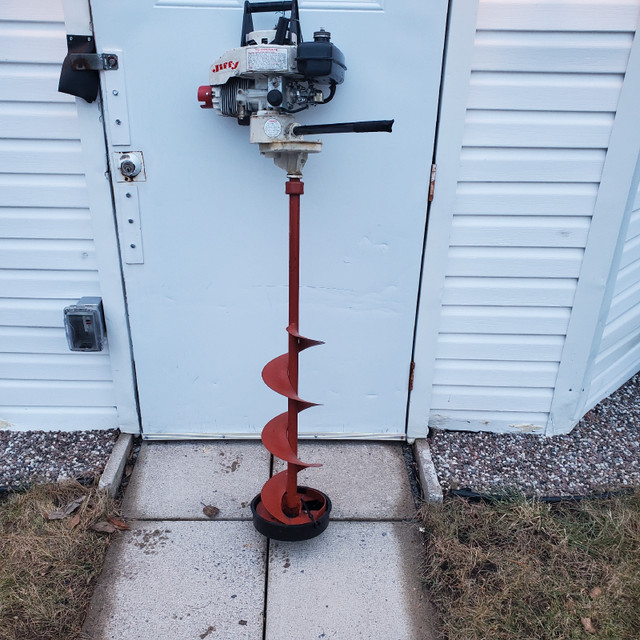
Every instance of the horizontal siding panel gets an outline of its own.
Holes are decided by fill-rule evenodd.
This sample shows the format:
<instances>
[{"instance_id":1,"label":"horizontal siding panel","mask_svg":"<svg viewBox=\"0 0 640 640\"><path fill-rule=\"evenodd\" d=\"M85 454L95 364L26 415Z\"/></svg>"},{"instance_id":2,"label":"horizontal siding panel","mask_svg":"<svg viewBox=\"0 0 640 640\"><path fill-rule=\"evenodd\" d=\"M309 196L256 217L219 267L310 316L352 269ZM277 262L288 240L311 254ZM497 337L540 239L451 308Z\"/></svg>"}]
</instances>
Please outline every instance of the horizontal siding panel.
<instances>
[{"instance_id":1,"label":"horizontal siding panel","mask_svg":"<svg viewBox=\"0 0 640 640\"><path fill-rule=\"evenodd\" d=\"M469 147L495 147L566 148L592 149L607 148L614 118L614 113L592 113L537 111L468 110L466 117L463 145Z\"/></svg>"},{"instance_id":2,"label":"horizontal siding panel","mask_svg":"<svg viewBox=\"0 0 640 640\"><path fill-rule=\"evenodd\" d=\"M466 246L555 247L585 247L591 221L589 217L533 216L469 216L455 215L453 219L450 242L451 246Z\"/></svg>"},{"instance_id":3,"label":"horizontal siding panel","mask_svg":"<svg viewBox=\"0 0 640 640\"><path fill-rule=\"evenodd\" d=\"M58 2L50 0L30 0L27 2L21 1L7 2L0 5L0 20L15 20L43 22L64 22L64 15L62 2Z\"/></svg>"},{"instance_id":4,"label":"horizontal siding panel","mask_svg":"<svg viewBox=\"0 0 640 640\"><path fill-rule=\"evenodd\" d=\"M463 182L458 184L454 205L454 213L469 215L509 215L592 216L598 191L598 183L574 183L542 184L493 181L487 183L477 182Z\"/></svg>"},{"instance_id":5,"label":"horizontal siding panel","mask_svg":"<svg viewBox=\"0 0 640 640\"><path fill-rule=\"evenodd\" d=\"M611 303L607 318L607 322L611 322L634 307L640 305L640 281L639 280L619 294L614 296ZM640 308L638 308L638 313L640 313Z\"/></svg>"},{"instance_id":6,"label":"horizontal siding panel","mask_svg":"<svg viewBox=\"0 0 640 640\"><path fill-rule=\"evenodd\" d=\"M554 386L558 370L558 363L554 362L522 361L510 361L506 362L474 360L447 360L436 360L434 380L434 385L447 385L517 387L533 387L550 388Z\"/></svg>"},{"instance_id":7,"label":"horizontal siding panel","mask_svg":"<svg viewBox=\"0 0 640 640\"><path fill-rule=\"evenodd\" d=\"M602 33L584 32L580 33L555 31L539 32L524 32L478 31L476 35L472 64L473 69L486 71L543 72L562 72L625 73L633 37L633 26L628 33Z\"/></svg>"},{"instance_id":8,"label":"horizontal siding panel","mask_svg":"<svg viewBox=\"0 0 640 640\"><path fill-rule=\"evenodd\" d=\"M565 336L570 315L570 308L505 307L457 306L444 306L442 310L440 332L445 333L504 334L552 335Z\"/></svg>"},{"instance_id":9,"label":"horizontal siding panel","mask_svg":"<svg viewBox=\"0 0 640 640\"><path fill-rule=\"evenodd\" d=\"M485 278L463 277L446 277L443 294L443 304L448 305L524 306L559 307L572 307L577 279L515 278Z\"/></svg>"},{"instance_id":10,"label":"horizontal siding panel","mask_svg":"<svg viewBox=\"0 0 640 640\"><path fill-rule=\"evenodd\" d=\"M78 407L107 406L115 406L115 401L112 384L104 381L42 381L0 380L0 405L53 406L74 406Z\"/></svg>"},{"instance_id":11,"label":"horizontal siding panel","mask_svg":"<svg viewBox=\"0 0 640 640\"><path fill-rule=\"evenodd\" d=\"M22 239L0 239L0 268L9 269L41 269L76 270L97 270L97 265L93 241L87 240L68 240L46 239L38 240Z\"/></svg>"},{"instance_id":12,"label":"horizontal siding panel","mask_svg":"<svg viewBox=\"0 0 640 640\"><path fill-rule=\"evenodd\" d=\"M626 355L640 346L640 332L636 332L626 336L614 344L609 349L600 352L595 360L591 379L595 380L601 375L606 377L607 372L611 369L616 369L619 363ZM595 390L600 386L594 383L591 388Z\"/></svg>"},{"instance_id":13,"label":"horizontal siding panel","mask_svg":"<svg viewBox=\"0 0 640 640\"><path fill-rule=\"evenodd\" d=\"M630 350L623 354L613 367L604 371L598 376L593 378L591 388L591 396L588 402L588 407L593 407L595 404L615 391L630 378L638 372L640 359L640 344L636 343Z\"/></svg>"},{"instance_id":14,"label":"horizontal siding panel","mask_svg":"<svg viewBox=\"0 0 640 640\"><path fill-rule=\"evenodd\" d=\"M553 389L514 388L504 387L477 387L433 385L432 410L436 412L444 410L493 411L510 411L549 412L553 395Z\"/></svg>"},{"instance_id":15,"label":"horizontal siding panel","mask_svg":"<svg viewBox=\"0 0 640 640\"><path fill-rule=\"evenodd\" d=\"M50 406L36 407L5 406L0 408L0 420L6 421L11 427L25 429L34 428L35 424L38 428L67 431L78 430L119 428L118 419L115 406L101 407L54 407Z\"/></svg>"},{"instance_id":16,"label":"horizontal siding panel","mask_svg":"<svg viewBox=\"0 0 640 640\"><path fill-rule=\"evenodd\" d=\"M97 271L68 271L46 270L19 270L0 270L0 289L5 297L17 298L79 299L84 296L100 296L100 285Z\"/></svg>"},{"instance_id":17,"label":"horizontal siding panel","mask_svg":"<svg viewBox=\"0 0 640 640\"><path fill-rule=\"evenodd\" d=\"M470 333L466 334L459 334L441 333L438 337L438 341L436 349L436 358L442 359L447 358L472 360L519 361L536 360L540 362L559 362L564 344L564 337L559 335L499 335Z\"/></svg>"},{"instance_id":18,"label":"horizontal siding panel","mask_svg":"<svg viewBox=\"0 0 640 640\"><path fill-rule=\"evenodd\" d=\"M579 274L584 250L568 248L561 249L551 248L465 247L450 247L447 272L450 276L528 277L539 278L543 277L554 278L577 278Z\"/></svg>"},{"instance_id":19,"label":"horizontal siding panel","mask_svg":"<svg viewBox=\"0 0 640 640\"><path fill-rule=\"evenodd\" d=\"M633 285L640 280L640 260L636 260L636 261L627 265L624 269L620 269L618 273L614 289L614 296L618 295L627 288Z\"/></svg>"},{"instance_id":20,"label":"horizontal siding panel","mask_svg":"<svg viewBox=\"0 0 640 640\"><path fill-rule=\"evenodd\" d=\"M0 379L31 380L90 380L107 381L111 380L111 370L109 358L107 354L81 353L70 353L66 355L40 354L0 354Z\"/></svg>"},{"instance_id":21,"label":"horizontal siding panel","mask_svg":"<svg viewBox=\"0 0 640 640\"><path fill-rule=\"evenodd\" d=\"M79 136L79 125L74 97L57 92L60 66L66 54L66 36L63 18L63 3L59 0L11 0L0 5L0 297L0 405L0 425L21 429L77 429L118 427L109 351L95 354L69 352L63 327L63 308L84 295L101 295Z\"/></svg>"},{"instance_id":22,"label":"horizontal siding panel","mask_svg":"<svg viewBox=\"0 0 640 640\"><path fill-rule=\"evenodd\" d=\"M0 62L29 63L57 63L61 64L67 52L65 27L63 23L52 23L0 22Z\"/></svg>"},{"instance_id":23,"label":"horizontal siding panel","mask_svg":"<svg viewBox=\"0 0 640 640\"><path fill-rule=\"evenodd\" d=\"M6 353L22 353L45 354L49 353L60 354L68 354L69 350L64 329L62 328L39 328L17 327L4 327L0 326L0 342L3 346L2 351Z\"/></svg>"},{"instance_id":24,"label":"horizontal siding panel","mask_svg":"<svg viewBox=\"0 0 640 640\"><path fill-rule=\"evenodd\" d=\"M17 138L51 140L59 139L72 140L79 139L79 128L75 103L40 103L6 102L0 104L0 136L4 138Z\"/></svg>"},{"instance_id":25,"label":"horizontal siding panel","mask_svg":"<svg viewBox=\"0 0 640 640\"><path fill-rule=\"evenodd\" d=\"M53 205L57 207L88 208L88 196L85 177L80 175L41 175L19 174L0 174L0 206L15 207L47 207Z\"/></svg>"},{"instance_id":26,"label":"horizontal siding panel","mask_svg":"<svg viewBox=\"0 0 640 640\"><path fill-rule=\"evenodd\" d=\"M50 238L65 239L92 239L93 234L89 209L82 209L28 208L0 208L0 229L2 229L2 236L6 238L19 238L42 239Z\"/></svg>"},{"instance_id":27,"label":"horizontal siding panel","mask_svg":"<svg viewBox=\"0 0 640 640\"><path fill-rule=\"evenodd\" d=\"M586 111L615 112L624 78L624 74L565 74L517 73L472 71L468 101L468 108L475 109L565 111Z\"/></svg>"},{"instance_id":28,"label":"horizontal siding panel","mask_svg":"<svg viewBox=\"0 0 640 640\"><path fill-rule=\"evenodd\" d=\"M638 307L634 307L612 321L608 322L604 329L600 346L600 352L606 351L610 348L617 342L626 339L627 337L640 331L640 315Z\"/></svg>"},{"instance_id":29,"label":"horizontal siding panel","mask_svg":"<svg viewBox=\"0 0 640 640\"><path fill-rule=\"evenodd\" d=\"M75 300L37 299L0 298L0 325L7 326L40 327L63 327L63 311L64 307L75 303Z\"/></svg>"},{"instance_id":30,"label":"horizontal siding panel","mask_svg":"<svg viewBox=\"0 0 640 640\"><path fill-rule=\"evenodd\" d=\"M629 224L626 241L628 241L637 236L640 235L640 210L636 210L631 213L630 217Z\"/></svg>"},{"instance_id":31,"label":"horizontal siding panel","mask_svg":"<svg viewBox=\"0 0 640 640\"><path fill-rule=\"evenodd\" d=\"M596 2L587 0L535 0L482 0L478 6L478 29L529 30L549 31L551 29L559 31L633 31L638 21L640 7L635 0L608 0L604 3L600 0Z\"/></svg>"},{"instance_id":32,"label":"horizontal siding panel","mask_svg":"<svg viewBox=\"0 0 640 640\"><path fill-rule=\"evenodd\" d=\"M570 149L512 149L467 147L461 150L459 181L517 182L583 182L592 183L600 180L606 152L599 149L582 150Z\"/></svg>"},{"instance_id":33,"label":"horizontal siding panel","mask_svg":"<svg viewBox=\"0 0 640 640\"><path fill-rule=\"evenodd\" d=\"M619 269L623 269L634 262L640 259L640 236L636 236L625 243L622 253Z\"/></svg>"},{"instance_id":34,"label":"horizontal siding panel","mask_svg":"<svg viewBox=\"0 0 640 640\"><path fill-rule=\"evenodd\" d=\"M75 98L57 91L60 73L60 64L0 64L0 101L31 103L35 102L58 103L75 103Z\"/></svg>"},{"instance_id":35,"label":"horizontal siding panel","mask_svg":"<svg viewBox=\"0 0 640 640\"><path fill-rule=\"evenodd\" d=\"M488 411L455 411L447 410L446 413L432 412L429 418L429 426L436 429L474 431L490 431L498 433L544 433L548 419L548 413L543 412L537 413L529 413L516 411L512 412L500 411L496 412Z\"/></svg>"},{"instance_id":36,"label":"horizontal siding panel","mask_svg":"<svg viewBox=\"0 0 640 640\"><path fill-rule=\"evenodd\" d=\"M9 173L84 174L80 141L64 140L13 140L0 138L0 172Z\"/></svg>"}]
</instances>

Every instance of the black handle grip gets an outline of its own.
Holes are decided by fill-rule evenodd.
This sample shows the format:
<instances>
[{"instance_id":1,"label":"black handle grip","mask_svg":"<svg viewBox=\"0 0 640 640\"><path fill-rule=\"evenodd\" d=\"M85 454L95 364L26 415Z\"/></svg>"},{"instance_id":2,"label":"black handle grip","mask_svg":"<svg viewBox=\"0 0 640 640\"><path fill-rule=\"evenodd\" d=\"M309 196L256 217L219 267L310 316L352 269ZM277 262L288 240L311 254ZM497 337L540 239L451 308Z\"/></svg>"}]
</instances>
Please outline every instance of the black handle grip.
<instances>
[{"instance_id":1,"label":"black handle grip","mask_svg":"<svg viewBox=\"0 0 640 640\"><path fill-rule=\"evenodd\" d=\"M347 133L392 132L392 126L395 120L381 120L377 121L368 121L314 125L301 125L295 126L292 130L293 135L337 133Z\"/></svg>"},{"instance_id":2,"label":"black handle grip","mask_svg":"<svg viewBox=\"0 0 640 640\"><path fill-rule=\"evenodd\" d=\"M241 38L240 46L247 46L247 35L254 30L252 14L257 13L265 13L272 12L276 13L290 11L290 31L297 36L297 43L303 42L299 19L298 0L275 0L263 2L252 2L245 0L244 5ZM285 37L281 34L277 37L279 41L275 44L285 44ZM281 31L284 26L280 24ZM289 40L287 43L292 44Z\"/></svg>"},{"instance_id":3,"label":"black handle grip","mask_svg":"<svg viewBox=\"0 0 640 640\"><path fill-rule=\"evenodd\" d=\"M291 11L293 3L291 0L286 0L282 1L252 2L246 2L246 10L251 13L270 12L276 12Z\"/></svg>"}]
</instances>

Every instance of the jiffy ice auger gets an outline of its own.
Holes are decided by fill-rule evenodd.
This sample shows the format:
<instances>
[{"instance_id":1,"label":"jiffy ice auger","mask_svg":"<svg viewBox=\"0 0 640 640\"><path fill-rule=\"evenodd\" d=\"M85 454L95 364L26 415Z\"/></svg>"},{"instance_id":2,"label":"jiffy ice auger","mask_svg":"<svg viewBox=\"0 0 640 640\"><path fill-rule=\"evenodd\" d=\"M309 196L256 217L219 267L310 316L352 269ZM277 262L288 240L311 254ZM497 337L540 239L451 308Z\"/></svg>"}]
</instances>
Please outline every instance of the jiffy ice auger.
<instances>
[{"instance_id":1,"label":"jiffy ice auger","mask_svg":"<svg viewBox=\"0 0 640 640\"><path fill-rule=\"evenodd\" d=\"M303 462L298 456L298 413L315 405L298 397L298 361L301 350L323 343L302 336L299 332L299 287L300 197L303 193L302 170L309 153L321 152L322 142L305 140L303 134L391 131L393 120L314 125L300 125L293 115L310 107L325 104L334 98L337 86L343 82L346 68L343 54L331 41L331 34L323 29L315 31L313 41L303 42L297 0L287 1L245 2L240 46L228 51L211 65L209 84L198 88L198 98L202 107L215 109L221 115L237 118L239 125L249 125L250 143L258 143L261 154L274 159L275 164L287 172L286 192L289 197L290 232L289 237L289 299L288 352L270 361L263 369L262 378L270 388L287 398L287 411L270 420L262 430L262 441L270 452L287 463L287 469L271 477L251 503L254 525L263 535L280 540L305 540L319 535L328 527L331 501L322 491L297 485L297 476L301 469L322 465ZM279 16L273 30L254 30L252 13L289 13L289 17Z\"/></svg>"}]
</instances>

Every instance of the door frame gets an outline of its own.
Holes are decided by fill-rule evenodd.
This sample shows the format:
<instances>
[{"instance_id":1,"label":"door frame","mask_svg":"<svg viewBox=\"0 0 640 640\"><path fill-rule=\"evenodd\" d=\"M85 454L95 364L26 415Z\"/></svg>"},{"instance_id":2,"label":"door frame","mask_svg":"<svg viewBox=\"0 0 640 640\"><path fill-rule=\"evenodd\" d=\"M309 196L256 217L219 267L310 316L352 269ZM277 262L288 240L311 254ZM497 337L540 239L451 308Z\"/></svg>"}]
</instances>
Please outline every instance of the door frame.
<instances>
[{"instance_id":1,"label":"door frame","mask_svg":"<svg viewBox=\"0 0 640 640\"><path fill-rule=\"evenodd\" d=\"M134 354L126 298L126 287L122 266L122 259L118 235L114 193L111 184L108 160L108 147L104 121L105 109L102 94L105 76L101 74L100 92L97 100L90 104L80 98L76 98L90 206L99 270L99 278L103 296L118 419L121 431L154 439L144 434L137 388ZM430 202L425 202L425 241L420 259L421 267L416 295L416 317L412 337L413 349L411 361L407 363L407 394L404 436L379 434L321 434L324 439L389 439L413 441L427 436L429 407L431 396L430 385L434 359L424 348L426 330L430 327L433 339L438 333L431 323L440 307L430 308L429 313L420 314L420 309L427 307L420 302L430 297L429 293L437 279L432 277L434 265L443 249L433 252L432 230L428 229ZM63 0L66 33L94 34L89 0ZM442 78L444 78L448 37L450 32L451 0L445 8L443 56L441 60ZM438 102L438 116L434 129L433 154L435 158L439 138L442 86L441 78ZM160 434L156 439L211 438L210 434L201 436L195 433L176 436ZM256 434L230 434L219 438L248 437L254 439ZM475 26L475 10L467 21ZM473 4L477 9L477 0Z\"/></svg>"},{"instance_id":2,"label":"door frame","mask_svg":"<svg viewBox=\"0 0 640 640\"><path fill-rule=\"evenodd\" d=\"M123 276L122 272L113 197L107 160L106 143L103 119L102 98L101 93L93 104L76 97L80 139L98 267L98 274L103 303L116 407L119 427L122 432L137 435L141 434L141 423L137 392L137 386ZM88 0L63 0L64 19L67 34L94 34Z\"/></svg>"},{"instance_id":3,"label":"door frame","mask_svg":"<svg viewBox=\"0 0 640 640\"><path fill-rule=\"evenodd\" d=\"M423 265L418 296L414 340L414 383L409 395L407 414L407 439L427 438L436 361L436 352L453 214L453 208L458 175L458 166L464 131L472 53L474 46L479 0L450 0L443 57L438 116L434 145L434 161L437 167L437 179L432 200L429 204L422 261Z\"/></svg>"}]
</instances>

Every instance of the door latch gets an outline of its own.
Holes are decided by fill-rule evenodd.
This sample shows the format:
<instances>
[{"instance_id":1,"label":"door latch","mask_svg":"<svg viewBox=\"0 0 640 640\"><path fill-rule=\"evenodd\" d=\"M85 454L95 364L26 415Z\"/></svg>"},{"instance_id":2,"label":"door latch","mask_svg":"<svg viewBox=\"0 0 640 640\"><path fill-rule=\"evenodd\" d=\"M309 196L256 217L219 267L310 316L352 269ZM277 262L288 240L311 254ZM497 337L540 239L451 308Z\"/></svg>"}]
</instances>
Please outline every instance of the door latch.
<instances>
[{"instance_id":1,"label":"door latch","mask_svg":"<svg viewBox=\"0 0 640 640\"><path fill-rule=\"evenodd\" d=\"M116 54L110 53L90 53L86 54L80 53L69 54L71 62L71 66L74 71L95 71L114 70L118 69L118 58Z\"/></svg>"},{"instance_id":2,"label":"door latch","mask_svg":"<svg viewBox=\"0 0 640 640\"><path fill-rule=\"evenodd\" d=\"M60 92L82 98L88 102L92 102L97 98L99 87L99 71L117 70L119 66L118 56L113 53L97 53L93 36L77 35L67 35L67 42L68 52L62 64L58 90Z\"/></svg>"}]
</instances>

